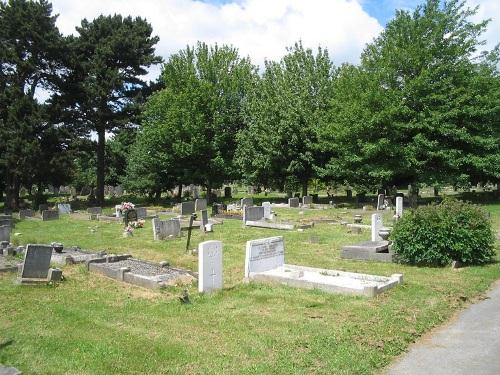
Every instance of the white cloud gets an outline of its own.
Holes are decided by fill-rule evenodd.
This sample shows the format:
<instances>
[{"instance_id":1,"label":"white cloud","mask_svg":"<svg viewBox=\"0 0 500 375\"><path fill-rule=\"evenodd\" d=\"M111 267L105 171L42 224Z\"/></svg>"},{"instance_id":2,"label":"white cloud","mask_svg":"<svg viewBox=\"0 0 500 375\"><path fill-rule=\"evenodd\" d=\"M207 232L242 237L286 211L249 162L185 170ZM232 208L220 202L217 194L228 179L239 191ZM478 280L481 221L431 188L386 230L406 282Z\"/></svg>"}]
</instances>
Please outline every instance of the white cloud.
<instances>
[{"instance_id":1,"label":"white cloud","mask_svg":"<svg viewBox=\"0 0 500 375\"><path fill-rule=\"evenodd\" d=\"M486 42L485 49L490 50L496 46L500 41L500 0L470 0L466 3L472 8L476 6L479 6L478 12L473 19L476 23L487 19L491 19L486 32L481 36Z\"/></svg>"},{"instance_id":2,"label":"white cloud","mask_svg":"<svg viewBox=\"0 0 500 375\"><path fill-rule=\"evenodd\" d=\"M165 58L188 45L194 45L197 41L231 44L240 49L240 54L250 56L254 63L261 65L265 59L278 60L284 55L286 47L301 39L306 47L316 49L319 45L327 48L334 63L339 64L346 61L356 63L364 46L380 33L382 27L375 18L370 17L362 8L357 0L241 0L237 2L220 5L191 0L106 0L53 0L54 13L59 13L58 26L64 34L75 33L75 28L83 18L91 20L101 14L118 14L145 17L153 26L154 34L161 38L157 46L157 53ZM149 76L157 75L160 70L156 69Z\"/></svg>"}]
</instances>

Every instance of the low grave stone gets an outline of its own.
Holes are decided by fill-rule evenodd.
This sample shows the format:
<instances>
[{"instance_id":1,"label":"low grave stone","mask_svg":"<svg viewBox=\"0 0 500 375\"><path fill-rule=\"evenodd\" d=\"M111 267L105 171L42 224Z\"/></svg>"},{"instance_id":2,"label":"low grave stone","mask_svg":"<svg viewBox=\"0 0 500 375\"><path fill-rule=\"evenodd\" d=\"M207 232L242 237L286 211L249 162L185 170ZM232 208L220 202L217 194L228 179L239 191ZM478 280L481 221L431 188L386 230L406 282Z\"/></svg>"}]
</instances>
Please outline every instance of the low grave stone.
<instances>
[{"instance_id":1,"label":"low grave stone","mask_svg":"<svg viewBox=\"0 0 500 375\"><path fill-rule=\"evenodd\" d=\"M305 205L311 205L313 202L313 197L311 196L303 196L302 199L302 204Z\"/></svg>"},{"instance_id":2,"label":"low grave stone","mask_svg":"<svg viewBox=\"0 0 500 375\"><path fill-rule=\"evenodd\" d=\"M119 205L115 205L115 217L120 218L122 215L122 206L121 204Z\"/></svg>"},{"instance_id":3,"label":"low grave stone","mask_svg":"<svg viewBox=\"0 0 500 375\"><path fill-rule=\"evenodd\" d=\"M33 217L34 215L34 211L31 209L23 209L19 210L19 215L20 219L25 219L27 217Z\"/></svg>"},{"instance_id":4,"label":"low grave stone","mask_svg":"<svg viewBox=\"0 0 500 375\"><path fill-rule=\"evenodd\" d=\"M88 208L87 209L87 213L88 213L92 215L101 215L102 213L102 208L100 207L90 207Z\"/></svg>"},{"instance_id":5,"label":"low grave stone","mask_svg":"<svg viewBox=\"0 0 500 375\"><path fill-rule=\"evenodd\" d=\"M205 199L196 199L195 202L195 210L196 212L200 211L208 209L207 208L207 200Z\"/></svg>"},{"instance_id":6,"label":"low grave stone","mask_svg":"<svg viewBox=\"0 0 500 375\"><path fill-rule=\"evenodd\" d=\"M0 226L0 241L5 241L10 242L10 237L11 227L7 225L4 225Z\"/></svg>"},{"instance_id":7,"label":"low grave stone","mask_svg":"<svg viewBox=\"0 0 500 375\"><path fill-rule=\"evenodd\" d=\"M3 255L3 257L0 251L0 273L5 272L14 272L18 271L19 265L19 260L13 257L10 257Z\"/></svg>"},{"instance_id":8,"label":"low grave stone","mask_svg":"<svg viewBox=\"0 0 500 375\"><path fill-rule=\"evenodd\" d=\"M245 226L247 221L258 221L264 219L264 207L260 206L244 206L243 211L243 219Z\"/></svg>"},{"instance_id":9,"label":"low grave stone","mask_svg":"<svg viewBox=\"0 0 500 375\"><path fill-rule=\"evenodd\" d=\"M38 207L40 213L41 215L42 211L46 210L50 209L49 208L48 204L40 204Z\"/></svg>"},{"instance_id":10,"label":"low grave stone","mask_svg":"<svg viewBox=\"0 0 500 375\"><path fill-rule=\"evenodd\" d=\"M127 227L130 222L136 221L138 220L137 211L134 209L128 209L130 210L126 210L123 212L124 216L124 223Z\"/></svg>"},{"instance_id":11,"label":"low grave stone","mask_svg":"<svg viewBox=\"0 0 500 375\"><path fill-rule=\"evenodd\" d=\"M59 203L58 206L58 210L59 214L70 214L71 212L71 205L68 203Z\"/></svg>"},{"instance_id":12,"label":"low grave stone","mask_svg":"<svg viewBox=\"0 0 500 375\"><path fill-rule=\"evenodd\" d=\"M245 206L252 206L254 205L253 200L253 198L242 198L240 202L240 206L243 208Z\"/></svg>"},{"instance_id":13,"label":"low grave stone","mask_svg":"<svg viewBox=\"0 0 500 375\"><path fill-rule=\"evenodd\" d=\"M263 202L262 205L263 208L264 206L264 219L270 220L271 219L272 211L272 207L270 202Z\"/></svg>"},{"instance_id":14,"label":"low grave stone","mask_svg":"<svg viewBox=\"0 0 500 375\"><path fill-rule=\"evenodd\" d=\"M293 198L289 198L288 201L288 206L291 208L295 208L299 207L299 198L295 197Z\"/></svg>"},{"instance_id":15,"label":"low grave stone","mask_svg":"<svg viewBox=\"0 0 500 375\"><path fill-rule=\"evenodd\" d=\"M189 215L193 214L195 211L195 202L193 201L189 201L187 202L182 202L181 205L181 211L180 213L182 216Z\"/></svg>"},{"instance_id":16,"label":"low grave stone","mask_svg":"<svg viewBox=\"0 0 500 375\"><path fill-rule=\"evenodd\" d=\"M84 263L90 260L95 259L101 258L107 254L103 251L99 252L91 252L82 250L77 247L71 247L69 248L65 248L60 252L55 251L55 248L52 253L51 262L60 265L73 264Z\"/></svg>"},{"instance_id":17,"label":"low grave stone","mask_svg":"<svg viewBox=\"0 0 500 375\"><path fill-rule=\"evenodd\" d=\"M198 249L198 289L200 293L210 292L219 289L223 289L223 245L221 241L206 241L199 244Z\"/></svg>"},{"instance_id":18,"label":"low grave stone","mask_svg":"<svg viewBox=\"0 0 500 375\"><path fill-rule=\"evenodd\" d=\"M137 219L143 219L147 217L147 211L146 207L137 207L133 208L135 209L137 215Z\"/></svg>"},{"instance_id":19,"label":"low grave stone","mask_svg":"<svg viewBox=\"0 0 500 375\"><path fill-rule=\"evenodd\" d=\"M25 251L24 262L21 268L20 275L18 282L22 284L27 283L46 282L52 255L52 246L44 245L28 244Z\"/></svg>"},{"instance_id":20,"label":"low grave stone","mask_svg":"<svg viewBox=\"0 0 500 375\"><path fill-rule=\"evenodd\" d=\"M59 218L59 212L56 210L45 210L43 211L42 212L42 221L58 220Z\"/></svg>"},{"instance_id":21,"label":"low grave stone","mask_svg":"<svg viewBox=\"0 0 500 375\"><path fill-rule=\"evenodd\" d=\"M158 218L153 218L152 221L153 232L154 240L165 240L171 238L179 237L181 234L181 227L180 220L176 218L167 220L162 220Z\"/></svg>"},{"instance_id":22,"label":"low grave stone","mask_svg":"<svg viewBox=\"0 0 500 375\"><path fill-rule=\"evenodd\" d=\"M380 240L382 241L366 241L353 245L343 246L341 252L341 259L347 259L369 261L389 262L393 262L393 253L389 251L389 241Z\"/></svg>"}]
</instances>

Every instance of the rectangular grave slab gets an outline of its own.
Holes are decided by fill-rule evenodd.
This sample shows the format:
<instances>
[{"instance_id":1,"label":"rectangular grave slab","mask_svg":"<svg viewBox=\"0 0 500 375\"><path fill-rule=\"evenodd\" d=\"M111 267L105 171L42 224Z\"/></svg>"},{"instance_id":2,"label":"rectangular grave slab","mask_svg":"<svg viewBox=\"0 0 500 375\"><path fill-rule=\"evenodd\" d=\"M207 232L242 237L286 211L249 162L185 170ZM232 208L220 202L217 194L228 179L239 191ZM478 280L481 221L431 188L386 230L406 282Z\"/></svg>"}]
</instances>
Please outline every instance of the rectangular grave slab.
<instances>
[{"instance_id":1,"label":"rectangular grave slab","mask_svg":"<svg viewBox=\"0 0 500 375\"><path fill-rule=\"evenodd\" d=\"M205 199L196 199L195 202L195 210L196 212L200 211L208 209L207 208L207 200Z\"/></svg>"},{"instance_id":2,"label":"rectangular grave slab","mask_svg":"<svg viewBox=\"0 0 500 375\"><path fill-rule=\"evenodd\" d=\"M246 246L245 271L245 278L249 278L252 273L267 271L284 265L284 243L282 235L277 237L273 237L247 241Z\"/></svg>"},{"instance_id":3,"label":"rectangular grave slab","mask_svg":"<svg viewBox=\"0 0 500 375\"><path fill-rule=\"evenodd\" d=\"M52 246L44 245L28 244L25 251L24 262L22 266L18 280L19 284L20 283L46 282L52 254Z\"/></svg>"},{"instance_id":4,"label":"rectangular grave slab","mask_svg":"<svg viewBox=\"0 0 500 375\"><path fill-rule=\"evenodd\" d=\"M193 201L190 201L186 202L182 202L181 205L181 212L180 214L184 216L193 214L195 211L195 202Z\"/></svg>"},{"instance_id":5,"label":"rectangular grave slab","mask_svg":"<svg viewBox=\"0 0 500 375\"><path fill-rule=\"evenodd\" d=\"M46 210L42 211L42 219L43 221L58 220L59 218L59 212L55 210Z\"/></svg>"},{"instance_id":6,"label":"rectangular grave slab","mask_svg":"<svg viewBox=\"0 0 500 375\"><path fill-rule=\"evenodd\" d=\"M244 206L243 211L243 220L244 222L249 221L258 221L264 219L264 207L260 206Z\"/></svg>"},{"instance_id":7,"label":"rectangular grave slab","mask_svg":"<svg viewBox=\"0 0 500 375\"><path fill-rule=\"evenodd\" d=\"M107 253L103 251L99 252L92 252L84 251L78 248L72 247L74 248L65 248L59 253L54 250L52 253L51 262L59 265L74 264L85 263L90 260L97 259L104 257Z\"/></svg>"},{"instance_id":8,"label":"rectangular grave slab","mask_svg":"<svg viewBox=\"0 0 500 375\"><path fill-rule=\"evenodd\" d=\"M58 206L58 210L59 214L70 214L71 212L71 205L68 203L59 203Z\"/></svg>"},{"instance_id":9,"label":"rectangular grave slab","mask_svg":"<svg viewBox=\"0 0 500 375\"><path fill-rule=\"evenodd\" d=\"M393 262L393 253L389 252L388 247L390 242L386 241L366 241L353 245L343 246L341 252L341 259L347 259L369 261L389 262Z\"/></svg>"},{"instance_id":10,"label":"rectangular grave slab","mask_svg":"<svg viewBox=\"0 0 500 375\"><path fill-rule=\"evenodd\" d=\"M3 241L11 242L10 241L10 237L11 227L7 225L3 225L1 226L0 227L0 242Z\"/></svg>"},{"instance_id":11,"label":"rectangular grave slab","mask_svg":"<svg viewBox=\"0 0 500 375\"><path fill-rule=\"evenodd\" d=\"M240 201L240 205L243 209L244 206L252 206L254 205L253 200L253 198L242 198Z\"/></svg>"},{"instance_id":12,"label":"rectangular grave slab","mask_svg":"<svg viewBox=\"0 0 500 375\"><path fill-rule=\"evenodd\" d=\"M102 213L102 208L100 207L90 207L88 208L87 209L87 213L88 213L92 215L101 215Z\"/></svg>"},{"instance_id":13,"label":"rectangular grave slab","mask_svg":"<svg viewBox=\"0 0 500 375\"><path fill-rule=\"evenodd\" d=\"M293 198L289 198L288 201L288 207L292 208L296 208L299 207L299 198L295 198L297 197Z\"/></svg>"},{"instance_id":14,"label":"rectangular grave slab","mask_svg":"<svg viewBox=\"0 0 500 375\"><path fill-rule=\"evenodd\" d=\"M198 289L200 293L210 292L223 288L223 245L221 241L206 241L199 244L198 249Z\"/></svg>"},{"instance_id":15,"label":"rectangular grave slab","mask_svg":"<svg viewBox=\"0 0 500 375\"><path fill-rule=\"evenodd\" d=\"M154 240L164 240L181 236L181 225L179 219L161 220L158 218L153 218L152 221L153 232Z\"/></svg>"},{"instance_id":16,"label":"rectangular grave slab","mask_svg":"<svg viewBox=\"0 0 500 375\"><path fill-rule=\"evenodd\" d=\"M19 215L20 219L25 219L27 217L33 217L34 215L34 211L30 209L23 209L19 210Z\"/></svg>"},{"instance_id":17,"label":"rectangular grave slab","mask_svg":"<svg viewBox=\"0 0 500 375\"><path fill-rule=\"evenodd\" d=\"M309 205L313 203L313 197L311 196L304 196L303 195L302 200L303 205Z\"/></svg>"},{"instance_id":18,"label":"rectangular grave slab","mask_svg":"<svg viewBox=\"0 0 500 375\"><path fill-rule=\"evenodd\" d=\"M294 224L276 223L263 221L247 221L246 220L245 225L249 227L255 227L272 229L285 230L292 230L296 229Z\"/></svg>"}]
</instances>

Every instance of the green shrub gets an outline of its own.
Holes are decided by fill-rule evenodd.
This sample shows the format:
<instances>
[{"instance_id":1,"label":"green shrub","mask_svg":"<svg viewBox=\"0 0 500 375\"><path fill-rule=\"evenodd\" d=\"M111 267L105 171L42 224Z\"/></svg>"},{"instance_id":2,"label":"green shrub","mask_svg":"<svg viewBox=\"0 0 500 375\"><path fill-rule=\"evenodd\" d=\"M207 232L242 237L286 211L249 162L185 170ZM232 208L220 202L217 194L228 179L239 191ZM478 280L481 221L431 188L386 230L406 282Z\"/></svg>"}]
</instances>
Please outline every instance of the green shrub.
<instances>
[{"instance_id":1,"label":"green shrub","mask_svg":"<svg viewBox=\"0 0 500 375\"><path fill-rule=\"evenodd\" d=\"M391 235L393 242L393 248L399 262L420 265L442 266L449 264L453 261L458 261L464 264L483 264L489 262L495 254L494 247L494 235L490 221L486 212L476 205L448 199L437 205L424 206L416 209L406 211L401 219L397 222Z\"/></svg>"}]
</instances>

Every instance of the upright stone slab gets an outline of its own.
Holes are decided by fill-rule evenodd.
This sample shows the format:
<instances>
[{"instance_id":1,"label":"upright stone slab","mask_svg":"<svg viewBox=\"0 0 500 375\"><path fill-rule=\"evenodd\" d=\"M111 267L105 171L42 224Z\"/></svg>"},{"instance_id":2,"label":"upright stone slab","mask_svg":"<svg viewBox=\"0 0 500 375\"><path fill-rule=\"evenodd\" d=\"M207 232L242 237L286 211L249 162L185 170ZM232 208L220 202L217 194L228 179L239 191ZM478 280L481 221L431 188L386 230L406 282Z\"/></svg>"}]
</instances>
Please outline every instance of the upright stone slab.
<instances>
[{"instance_id":1,"label":"upright stone slab","mask_svg":"<svg viewBox=\"0 0 500 375\"><path fill-rule=\"evenodd\" d=\"M264 219L270 219L271 217L271 213L272 209L271 204L270 202L263 202L262 205L263 208L264 206Z\"/></svg>"},{"instance_id":2,"label":"upright stone slab","mask_svg":"<svg viewBox=\"0 0 500 375\"><path fill-rule=\"evenodd\" d=\"M178 237L181 233L181 228L179 219L161 220L157 218L152 219L152 224L154 240L163 240L174 237Z\"/></svg>"},{"instance_id":3,"label":"upright stone slab","mask_svg":"<svg viewBox=\"0 0 500 375\"><path fill-rule=\"evenodd\" d=\"M379 234L380 229L383 227L383 223L382 216L381 214L372 214L371 223L371 241L383 241L383 239Z\"/></svg>"},{"instance_id":4,"label":"upright stone slab","mask_svg":"<svg viewBox=\"0 0 500 375\"><path fill-rule=\"evenodd\" d=\"M403 197L398 197L400 196L396 197L396 213L395 211L396 217L397 219L401 218L403 213Z\"/></svg>"},{"instance_id":5,"label":"upright stone slab","mask_svg":"<svg viewBox=\"0 0 500 375\"><path fill-rule=\"evenodd\" d=\"M208 212L206 209L201 211L201 223L200 228L204 233L206 229L206 225L208 224Z\"/></svg>"},{"instance_id":6,"label":"upright stone slab","mask_svg":"<svg viewBox=\"0 0 500 375\"><path fill-rule=\"evenodd\" d=\"M143 219L147 217L147 209L144 207L135 207L135 210L137 214L137 219Z\"/></svg>"},{"instance_id":7,"label":"upright stone slab","mask_svg":"<svg viewBox=\"0 0 500 375\"><path fill-rule=\"evenodd\" d=\"M136 221L138 220L137 213L138 212L134 209L124 210L124 221L125 225L127 225L131 222Z\"/></svg>"},{"instance_id":8,"label":"upright stone slab","mask_svg":"<svg viewBox=\"0 0 500 375\"><path fill-rule=\"evenodd\" d=\"M295 208L299 207L299 198L295 197L293 198L289 198L288 200L288 204L290 208Z\"/></svg>"},{"instance_id":9,"label":"upright stone slab","mask_svg":"<svg viewBox=\"0 0 500 375\"><path fill-rule=\"evenodd\" d=\"M38 210L39 208L40 215L42 212L42 211L46 210L50 209L49 208L48 204L40 204Z\"/></svg>"},{"instance_id":10,"label":"upright stone slab","mask_svg":"<svg viewBox=\"0 0 500 375\"><path fill-rule=\"evenodd\" d=\"M383 210L385 207L384 203L385 197L385 195L384 194L380 194L378 195L377 204L377 210Z\"/></svg>"},{"instance_id":11,"label":"upright stone slab","mask_svg":"<svg viewBox=\"0 0 500 375\"><path fill-rule=\"evenodd\" d=\"M43 221L58 220L59 218L59 212L55 210L46 210L42 211L42 219Z\"/></svg>"},{"instance_id":12,"label":"upright stone slab","mask_svg":"<svg viewBox=\"0 0 500 375\"><path fill-rule=\"evenodd\" d=\"M34 211L30 209L23 209L19 210L19 215L20 219L25 219L27 217L33 217L34 215Z\"/></svg>"},{"instance_id":13,"label":"upright stone slab","mask_svg":"<svg viewBox=\"0 0 500 375\"><path fill-rule=\"evenodd\" d=\"M231 187L227 186L224 189L224 197L227 198L231 198L232 196L232 194Z\"/></svg>"},{"instance_id":14,"label":"upright stone slab","mask_svg":"<svg viewBox=\"0 0 500 375\"><path fill-rule=\"evenodd\" d=\"M115 217L120 218L122 216L122 212L121 210L122 206L120 205L115 205Z\"/></svg>"},{"instance_id":15,"label":"upright stone slab","mask_svg":"<svg viewBox=\"0 0 500 375\"><path fill-rule=\"evenodd\" d=\"M58 210L59 214L70 214L71 212L71 205L68 203L59 203L58 206Z\"/></svg>"},{"instance_id":16,"label":"upright stone slab","mask_svg":"<svg viewBox=\"0 0 500 375\"><path fill-rule=\"evenodd\" d=\"M246 246L245 271L245 278L249 277L251 273L268 271L280 267L284 266L284 243L282 235L277 237L273 237L247 241Z\"/></svg>"},{"instance_id":17,"label":"upright stone slab","mask_svg":"<svg viewBox=\"0 0 500 375\"><path fill-rule=\"evenodd\" d=\"M86 212L92 215L102 215L102 208L100 207L89 207Z\"/></svg>"},{"instance_id":18,"label":"upright stone slab","mask_svg":"<svg viewBox=\"0 0 500 375\"><path fill-rule=\"evenodd\" d=\"M253 198L242 198L240 202L241 207L248 206L252 206L254 205L253 200Z\"/></svg>"},{"instance_id":19,"label":"upright stone slab","mask_svg":"<svg viewBox=\"0 0 500 375\"><path fill-rule=\"evenodd\" d=\"M304 196L303 195L302 200L303 205L309 205L313 203L313 197L311 196Z\"/></svg>"},{"instance_id":20,"label":"upright stone slab","mask_svg":"<svg viewBox=\"0 0 500 375\"><path fill-rule=\"evenodd\" d=\"M46 281L47 279L52 253L52 247L47 245L41 245L27 244L24 260L24 262L22 266L20 280L21 282L28 281Z\"/></svg>"},{"instance_id":21,"label":"upright stone slab","mask_svg":"<svg viewBox=\"0 0 500 375\"><path fill-rule=\"evenodd\" d=\"M208 209L207 208L207 200L205 199L196 199L195 202L195 210L196 212L200 211Z\"/></svg>"},{"instance_id":22,"label":"upright stone slab","mask_svg":"<svg viewBox=\"0 0 500 375\"><path fill-rule=\"evenodd\" d=\"M195 211L195 202L193 201L189 201L187 202L182 202L181 205L181 215L190 215L194 213Z\"/></svg>"},{"instance_id":23,"label":"upright stone slab","mask_svg":"<svg viewBox=\"0 0 500 375\"><path fill-rule=\"evenodd\" d=\"M200 293L210 292L219 289L223 289L223 245L221 241L206 241L199 244L198 249L198 289Z\"/></svg>"},{"instance_id":24,"label":"upright stone slab","mask_svg":"<svg viewBox=\"0 0 500 375\"><path fill-rule=\"evenodd\" d=\"M11 227L7 225L3 225L1 226L0 227L0 242L3 241L11 242L10 241L10 237Z\"/></svg>"},{"instance_id":25,"label":"upright stone slab","mask_svg":"<svg viewBox=\"0 0 500 375\"><path fill-rule=\"evenodd\" d=\"M249 221L258 221L264 219L264 210L265 210L263 206L244 206L244 210L243 219L244 222Z\"/></svg>"}]
</instances>

